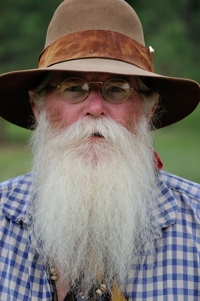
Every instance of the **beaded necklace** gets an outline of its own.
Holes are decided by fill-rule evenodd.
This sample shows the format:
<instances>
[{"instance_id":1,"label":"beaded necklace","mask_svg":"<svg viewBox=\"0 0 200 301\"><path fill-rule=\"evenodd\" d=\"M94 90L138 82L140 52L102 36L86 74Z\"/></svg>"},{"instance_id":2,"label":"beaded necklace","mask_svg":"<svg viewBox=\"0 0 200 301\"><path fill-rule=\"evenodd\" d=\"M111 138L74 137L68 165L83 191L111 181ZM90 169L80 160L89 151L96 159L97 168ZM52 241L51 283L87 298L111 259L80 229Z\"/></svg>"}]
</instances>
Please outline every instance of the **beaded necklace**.
<instances>
[{"instance_id":1,"label":"beaded necklace","mask_svg":"<svg viewBox=\"0 0 200 301\"><path fill-rule=\"evenodd\" d=\"M77 278L74 284L70 290L67 294L63 301L110 301L110 293L109 293L105 284L102 284L98 285L98 284L88 291L84 291L84 290L79 288L81 288L82 275L78 278ZM50 268L49 271L51 281L54 292L54 294L53 301L58 301L57 291L56 286L56 282L58 278L57 274L54 268Z\"/></svg>"}]
</instances>

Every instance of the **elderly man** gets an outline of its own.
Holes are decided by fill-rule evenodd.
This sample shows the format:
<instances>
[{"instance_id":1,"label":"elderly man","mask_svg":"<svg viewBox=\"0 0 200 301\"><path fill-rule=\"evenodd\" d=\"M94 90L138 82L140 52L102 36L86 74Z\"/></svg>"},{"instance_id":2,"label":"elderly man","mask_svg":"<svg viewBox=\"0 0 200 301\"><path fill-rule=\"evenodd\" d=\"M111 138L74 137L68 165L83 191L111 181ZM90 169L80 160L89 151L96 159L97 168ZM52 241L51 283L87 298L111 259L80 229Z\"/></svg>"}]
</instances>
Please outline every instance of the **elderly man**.
<instances>
[{"instance_id":1,"label":"elderly man","mask_svg":"<svg viewBox=\"0 0 200 301\"><path fill-rule=\"evenodd\" d=\"M30 173L0 184L1 212L0 300L126 300L198 300L200 285L200 186L196 184L159 170L160 162L153 150L151 130L177 122L192 112L199 103L199 85L193 81L162 76L153 72L153 47L145 48L142 27L134 10L124 0L65 0L57 9L48 28L45 47L40 56L38 69L7 73L1 76L0 113L2 117L17 125L34 130L31 142L33 154L33 169Z\"/></svg>"}]
</instances>

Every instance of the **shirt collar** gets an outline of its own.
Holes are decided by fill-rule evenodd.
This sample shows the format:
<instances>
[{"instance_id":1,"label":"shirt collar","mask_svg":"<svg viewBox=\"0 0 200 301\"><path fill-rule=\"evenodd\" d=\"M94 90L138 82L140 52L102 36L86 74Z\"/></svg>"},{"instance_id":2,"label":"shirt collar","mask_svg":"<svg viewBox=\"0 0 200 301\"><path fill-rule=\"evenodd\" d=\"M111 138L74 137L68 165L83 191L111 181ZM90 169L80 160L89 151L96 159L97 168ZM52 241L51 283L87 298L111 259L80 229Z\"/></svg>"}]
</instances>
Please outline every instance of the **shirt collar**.
<instances>
[{"instance_id":1,"label":"shirt collar","mask_svg":"<svg viewBox=\"0 0 200 301\"><path fill-rule=\"evenodd\" d=\"M159 229L165 228L175 223L178 209L177 202L174 195L172 191L165 182L162 182L159 178L157 185L157 196L158 200L157 205L157 209L154 211L153 216L157 217L158 221L158 225Z\"/></svg>"}]
</instances>

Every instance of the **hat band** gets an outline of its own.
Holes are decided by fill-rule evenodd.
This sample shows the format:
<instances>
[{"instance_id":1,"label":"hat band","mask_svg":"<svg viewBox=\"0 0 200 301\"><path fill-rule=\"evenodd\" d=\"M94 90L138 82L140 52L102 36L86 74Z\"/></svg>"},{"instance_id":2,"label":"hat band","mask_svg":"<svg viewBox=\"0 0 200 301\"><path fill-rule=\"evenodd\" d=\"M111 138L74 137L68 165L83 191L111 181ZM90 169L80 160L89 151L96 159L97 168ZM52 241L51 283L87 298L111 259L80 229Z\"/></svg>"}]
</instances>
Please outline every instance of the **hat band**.
<instances>
[{"instance_id":1,"label":"hat band","mask_svg":"<svg viewBox=\"0 0 200 301\"><path fill-rule=\"evenodd\" d=\"M58 63L71 60L89 58L103 58L117 60L132 64L138 67L148 71L153 72L153 53L147 48L136 41L127 36L117 32L106 30L88 30L86 31L81 31L69 34L60 38L43 50L39 58L39 68L45 68Z\"/></svg>"}]
</instances>

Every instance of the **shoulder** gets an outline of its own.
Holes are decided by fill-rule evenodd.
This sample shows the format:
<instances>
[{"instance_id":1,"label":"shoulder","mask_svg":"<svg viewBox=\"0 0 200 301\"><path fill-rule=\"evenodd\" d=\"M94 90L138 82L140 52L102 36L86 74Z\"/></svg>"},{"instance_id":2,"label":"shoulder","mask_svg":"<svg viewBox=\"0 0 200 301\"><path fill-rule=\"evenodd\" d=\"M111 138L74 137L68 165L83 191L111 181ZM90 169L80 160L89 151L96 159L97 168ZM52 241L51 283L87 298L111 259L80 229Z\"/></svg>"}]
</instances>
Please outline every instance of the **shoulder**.
<instances>
[{"instance_id":1,"label":"shoulder","mask_svg":"<svg viewBox=\"0 0 200 301\"><path fill-rule=\"evenodd\" d=\"M25 175L24 175L8 180L4 182L0 183L0 206L1 212L9 218L18 221L23 217L26 212L31 200L32 194L31 195L32 185L32 175L33 174L29 173Z\"/></svg>"},{"instance_id":2,"label":"shoulder","mask_svg":"<svg viewBox=\"0 0 200 301\"><path fill-rule=\"evenodd\" d=\"M28 174L16 177L0 183L0 206L6 197L7 198L14 190L17 193L22 194L26 194L29 190L32 184L32 175L33 174L29 173Z\"/></svg>"},{"instance_id":3,"label":"shoulder","mask_svg":"<svg viewBox=\"0 0 200 301\"><path fill-rule=\"evenodd\" d=\"M196 225L199 224L199 231L200 229L200 184L195 183L190 181L174 175L160 170L158 178L158 185L159 193L158 197L161 203L166 205L162 206L161 205L163 212L168 211L168 216L172 213L169 214L169 211L174 212L173 218L174 222L176 218L182 220L187 220Z\"/></svg>"},{"instance_id":4,"label":"shoulder","mask_svg":"<svg viewBox=\"0 0 200 301\"><path fill-rule=\"evenodd\" d=\"M159 171L159 177L158 175L159 183L163 183L171 190L181 195L185 195L192 199L199 201L200 201L200 184L190 181L180 177L164 171Z\"/></svg>"},{"instance_id":5,"label":"shoulder","mask_svg":"<svg viewBox=\"0 0 200 301\"><path fill-rule=\"evenodd\" d=\"M0 191L7 189L11 189L16 186L30 183L32 180L32 175L31 173L27 173L27 174L16 177L5 181L0 183Z\"/></svg>"}]
</instances>

